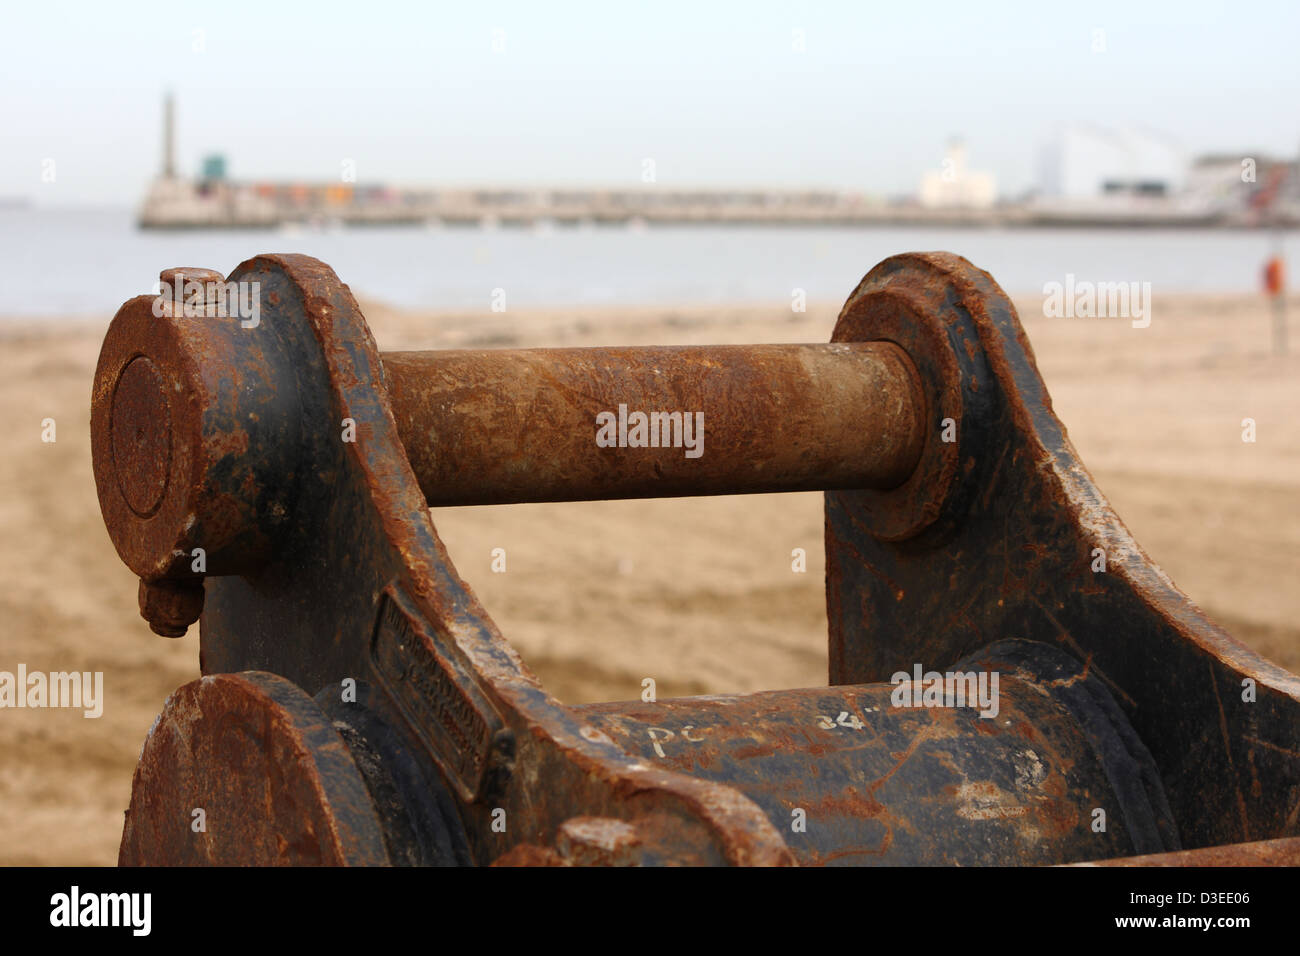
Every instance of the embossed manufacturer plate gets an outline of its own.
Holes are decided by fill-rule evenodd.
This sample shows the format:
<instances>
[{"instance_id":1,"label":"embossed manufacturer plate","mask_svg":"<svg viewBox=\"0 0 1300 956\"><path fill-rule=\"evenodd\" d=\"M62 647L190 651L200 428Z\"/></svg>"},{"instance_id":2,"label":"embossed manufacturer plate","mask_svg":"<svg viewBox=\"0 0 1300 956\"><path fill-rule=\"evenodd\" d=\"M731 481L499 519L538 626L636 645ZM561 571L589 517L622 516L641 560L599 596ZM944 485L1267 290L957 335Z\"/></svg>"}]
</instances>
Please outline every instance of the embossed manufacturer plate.
<instances>
[{"instance_id":1,"label":"embossed manufacturer plate","mask_svg":"<svg viewBox=\"0 0 1300 956\"><path fill-rule=\"evenodd\" d=\"M473 801L480 795L494 739L504 722L479 691L465 669L437 650L428 630L400 589L389 587L382 598L370 653L378 679L464 800Z\"/></svg>"}]
</instances>

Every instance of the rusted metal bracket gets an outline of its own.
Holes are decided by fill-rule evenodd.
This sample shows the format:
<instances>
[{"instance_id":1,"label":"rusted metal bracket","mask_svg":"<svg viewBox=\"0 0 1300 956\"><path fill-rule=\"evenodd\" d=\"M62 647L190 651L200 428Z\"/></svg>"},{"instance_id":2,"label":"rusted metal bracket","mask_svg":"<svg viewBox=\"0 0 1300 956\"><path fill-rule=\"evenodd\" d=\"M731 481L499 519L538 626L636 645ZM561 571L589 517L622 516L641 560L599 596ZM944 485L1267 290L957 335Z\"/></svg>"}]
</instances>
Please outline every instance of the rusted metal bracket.
<instances>
[{"instance_id":1,"label":"rusted metal bracket","mask_svg":"<svg viewBox=\"0 0 1300 956\"><path fill-rule=\"evenodd\" d=\"M1053 413L1012 305L988 275L948 253L891 257L870 272L844 307L832 345L379 353L348 288L323 263L301 256L257 256L224 279L260 294L260 320L250 328L199 294L188 307L142 295L123 305L107 334L95 380L92 417L95 475L105 522L123 561L141 578L141 610L157 633L180 634L200 613L202 678L170 698L142 750L119 858L123 863L1058 863L1154 854L1300 834L1300 679L1262 660L1211 624L1137 548L1076 457ZM430 521L426 505L826 489L830 687L718 698L566 707L544 692L457 574ZM998 678L996 707L926 707L919 691L926 670ZM626 409L676 409L651 447L619 447L639 425ZM597 440L600 413L616 413L614 448ZM918 687L917 701L900 706L899 687ZM191 829L192 811L203 808L207 829Z\"/></svg>"}]
</instances>

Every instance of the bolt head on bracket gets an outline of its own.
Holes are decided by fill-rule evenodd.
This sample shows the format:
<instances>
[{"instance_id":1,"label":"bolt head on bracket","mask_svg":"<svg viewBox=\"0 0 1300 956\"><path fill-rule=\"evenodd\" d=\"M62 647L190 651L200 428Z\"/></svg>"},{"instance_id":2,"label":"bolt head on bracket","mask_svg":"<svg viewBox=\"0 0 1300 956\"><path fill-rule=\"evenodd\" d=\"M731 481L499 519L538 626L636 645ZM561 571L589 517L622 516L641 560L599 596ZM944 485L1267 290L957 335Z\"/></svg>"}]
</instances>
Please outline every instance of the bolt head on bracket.
<instances>
[{"instance_id":1,"label":"bolt head on bracket","mask_svg":"<svg viewBox=\"0 0 1300 956\"><path fill-rule=\"evenodd\" d=\"M188 300L181 310L167 294L132 298L119 310L107 332L95 374L91 411L92 457L98 496L109 534L123 562L142 579L141 610L157 632L178 637L202 609L201 578L206 574L253 574L270 558L277 528L288 522L296 484L294 461L300 419L295 383L271 336L246 327L209 301ZM175 269L162 273L164 286L185 288L180 276L209 288L225 279L213 270Z\"/></svg>"},{"instance_id":2,"label":"bolt head on bracket","mask_svg":"<svg viewBox=\"0 0 1300 956\"><path fill-rule=\"evenodd\" d=\"M970 317L983 308L983 291L969 282L968 275L977 271L964 260L948 254L908 254L889 258L872 269L850 296L840 314L831 340L838 342L889 341L901 347L911 360L916 377L916 393L923 398L924 441L920 459L911 476L896 488L841 493L839 497L853 508L856 519L878 540L896 542L912 539L938 525L958 519L964 490L980 451L979 411L986 402L979 392L982 381L987 391L988 376Z\"/></svg>"}]
</instances>

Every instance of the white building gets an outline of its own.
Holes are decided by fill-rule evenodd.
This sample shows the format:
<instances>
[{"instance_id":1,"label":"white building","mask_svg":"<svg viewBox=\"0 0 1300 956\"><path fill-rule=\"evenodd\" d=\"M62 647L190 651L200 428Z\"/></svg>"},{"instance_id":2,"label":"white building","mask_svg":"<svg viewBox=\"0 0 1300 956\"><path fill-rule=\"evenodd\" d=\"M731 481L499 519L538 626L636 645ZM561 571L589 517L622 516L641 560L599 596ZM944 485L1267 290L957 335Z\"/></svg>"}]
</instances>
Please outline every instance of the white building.
<instances>
[{"instance_id":1,"label":"white building","mask_svg":"<svg viewBox=\"0 0 1300 956\"><path fill-rule=\"evenodd\" d=\"M940 170L926 173L922 179L919 191L919 200L922 206L929 208L989 208L996 202L996 182L992 174L970 171L966 168L965 147L959 140L949 144L946 158Z\"/></svg>"},{"instance_id":2,"label":"white building","mask_svg":"<svg viewBox=\"0 0 1300 956\"><path fill-rule=\"evenodd\" d=\"M1112 131L1083 126L1072 126L1064 129L1055 141L1044 151L1040 190L1044 197L1071 200L1087 200L1109 195L1152 196L1170 196L1182 190L1187 178L1188 160L1180 146L1170 139L1151 132L1129 129Z\"/></svg>"}]
</instances>

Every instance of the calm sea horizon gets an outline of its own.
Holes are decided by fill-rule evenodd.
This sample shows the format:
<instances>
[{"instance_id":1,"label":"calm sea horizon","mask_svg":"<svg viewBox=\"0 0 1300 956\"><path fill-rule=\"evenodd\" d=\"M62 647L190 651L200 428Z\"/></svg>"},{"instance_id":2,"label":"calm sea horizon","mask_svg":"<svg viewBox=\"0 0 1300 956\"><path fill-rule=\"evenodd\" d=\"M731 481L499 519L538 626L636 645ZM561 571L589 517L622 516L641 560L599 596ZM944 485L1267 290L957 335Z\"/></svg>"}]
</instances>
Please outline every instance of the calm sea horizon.
<instances>
[{"instance_id":1,"label":"calm sea horizon","mask_svg":"<svg viewBox=\"0 0 1300 956\"><path fill-rule=\"evenodd\" d=\"M328 263L357 296L405 308L490 309L494 290L503 288L510 310L534 307L789 303L796 288L811 302L844 300L864 273L882 259L899 252L942 249L958 253L989 272L1012 295L1041 295L1047 282L1064 282L1068 273L1085 282L1150 282L1153 294L1258 292L1262 266L1277 244L1271 232L1200 229L991 229L910 227L599 226L526 228L424 227L400 226L158 232L137 229L134 208L36 208L0 208L0 317L61 318L110 317L126 298L152 291L160 269L173 266L202 266L228 273L241 261L264 252L304 252ZM1284 251L1296 262L1297 237L1288 233Z\"/></svg>"}]
</instances>

